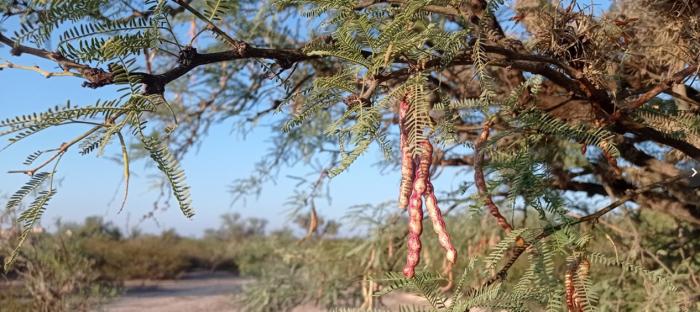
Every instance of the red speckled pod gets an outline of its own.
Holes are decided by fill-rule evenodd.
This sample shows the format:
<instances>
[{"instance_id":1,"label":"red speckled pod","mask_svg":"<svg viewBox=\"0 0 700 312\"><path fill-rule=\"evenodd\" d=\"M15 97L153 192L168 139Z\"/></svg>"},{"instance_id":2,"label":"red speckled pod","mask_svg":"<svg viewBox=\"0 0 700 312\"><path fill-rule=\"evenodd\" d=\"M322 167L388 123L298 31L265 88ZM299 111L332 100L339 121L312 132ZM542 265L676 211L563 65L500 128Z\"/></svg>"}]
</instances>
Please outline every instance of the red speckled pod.
<instances>
[{"instance_id":1,"label":"red speckled pod","mask_svg":"<svg viewBox=\"0 0 700 312\"><path fill-rule=\"evenodd\" d=\"M408 147L408 130L405 121L406 115L410 104L404 99L399 104L399 118L400 140L401 162L401 178L399 202L399 208L404 209L408 206L409 198L410 198L413 186L414 174L414 162Z\"/></svg>"},{"instance_id":2,"label":"red speckled pod","mask_svg":"<svg viewBox=\"0 0 700 312\"><path fill-rule=\"evenodd\" d=\"M580 262L577 273L578 280L582 281L588 278L590 270L590 261L584 257ZM574 302L577 309L581 311L584 311L586 307L586 300L585 296L581 297L578 293L574 293Z\"/></svg>"},{"instance_id":3,"label":"red speckled pod","mask_svg":"<svg viewBox=\"0 0 700 312\"><path fill-rule=\"evenodd\" d=\"M575 299L575 295L576 291L574 281L575 276L578 266L578 261L573 261L568 264L567 272L566 270L564 282L567 311L574 312L578 312L578 311Z\"/></svg>"},{"instance_id":4,"label":"red speckled pod","mask_svg":"<svg viewBox=\"0 0 700 312\"><path fill-rule=\"evenodd\" d=\"M456 262L457 253L452 243L443 218L441 211L438 206L437 199L434 193L432 183L428 182L427 191L425 195L426 209L431 219L434 232L438 235L438 239L440 244L446 252L446 260L452 264Z\"/></svg>"},{"instance_id":5,"label":"red speckled pod","mask_svg":"<svg viewBox=\"0 0 700 312\"><path fill-rule=\"evenodd\" d=\"M422 224L423 216L421 194L414 192L410 197L408 209L409 217L409 228L407 248L407 257L403 272L404 276L410 278L414 276L416 267L420 260L421 243L420 236L422 233Z\"/></svg>"},{"instance_id":6,"label":"red speckled pod","mask_svg":"<svg viewBox=\"0 0 700 312\"><path fill-rule=\"evenodd\" d=\"M417 168L415 170L415 180L413 190L413 192L421 195L425 194L426 189L429 182L430 176L430 168L432 160L432 145L426 141L421 143L422 147L421 155L419 155L417 164Z\"/></svg>"}]
</instances>

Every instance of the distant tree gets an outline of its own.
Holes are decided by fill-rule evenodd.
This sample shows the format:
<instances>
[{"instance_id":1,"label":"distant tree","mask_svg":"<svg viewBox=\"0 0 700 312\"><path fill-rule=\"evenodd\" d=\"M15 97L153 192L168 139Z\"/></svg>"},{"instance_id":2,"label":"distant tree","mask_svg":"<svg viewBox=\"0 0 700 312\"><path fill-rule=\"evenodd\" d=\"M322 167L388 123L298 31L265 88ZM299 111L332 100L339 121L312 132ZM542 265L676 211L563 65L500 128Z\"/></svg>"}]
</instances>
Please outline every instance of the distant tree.
<instances>
[{"instance_id":1,"label":"distant tree","mask_svg":"<svg viewBox=\"0 0 700 312\"><path fill-rule=\"evenodd\" d=\"M2 1L3 21L20 21L15 28L2 30L0 40L13 55L31 55L55 62L57 70L4 62L0 68L32 70L46 77L79 76L87 88L123 85L121 96L85 106L61 105L42 113L8 118L0 123L11 144L64 124L85 124L86 131L28 156L25 168L12 172L27 174L30 181L9 199L8 210L34 196L20 216L25 239L55 193L56 167L68 151L102 154L113 141L118 147L128 191L130 158L150 156L186 217L194 215L184 172L177 160L200 142L214 123L228 122L245 131L267 120L275 130L271 152L263 156L252 177L234 182L235 197L259 193L263 183L274 178L281 166L305 163L316 171L311 180L302 179L290 203L315 212L314 201L326 195L327 179L342 173L375 142L386 157L385 166L402 169L401 185L397 182L398 206L407 208L409 225L403 236L378 252L405 257L404 275L393 286L419 288L438 309L447 304L425 286L435 284L432 275L414 273L422 256L423 200L446 258L446 276L451 276L452 263L470 264L465 246L453 245L464 229L446 229L439 205L489 213L504 235L481 265L483 284L465 292L468 299L453 301L449 309L483 306L517 310L528 304L577 311L594 309L596 289L616 287L611 279L593 283L589 275L597 266L618 266L665 285L655 270L676 274L681 290L662 293L683 295L676 307L692 307L698 299L698 236L700 232L700 197L697 188L686 179L700 156L700 94L696 83L700 45L700 3L690 0L617 0L604 7L576 1L512 0L411 0L145 1L67 0L59 1ZM449 166L469 167L469 174L459 175L465 185L441 199L429 180L436 171ZM626 254L596 253L593 242L609 242ZM526 261L530 269L513 279L507 275L516 261ZM654 228L654 218L669 218L664 228ZM646 299L626 297L625 307ZM230 160L243 152L232 146ZM637 238L654 232L649 241Z\"/></svg>"},{"instance_id":2,"label":"distant tree","mask_svg":"<svg viewBox=\"0 0 700 312\"><path fill-rule=\"evenodd\" d=\"M256 236L261 236L265 234L265 228L267 224L267 221L259 218L242 218L240 214L236 213L229 213L221 216L221 225L219 229L210 229L206 231L205 235L211 237L226 240L241 240Z\"/></svg>"}]
</instances>

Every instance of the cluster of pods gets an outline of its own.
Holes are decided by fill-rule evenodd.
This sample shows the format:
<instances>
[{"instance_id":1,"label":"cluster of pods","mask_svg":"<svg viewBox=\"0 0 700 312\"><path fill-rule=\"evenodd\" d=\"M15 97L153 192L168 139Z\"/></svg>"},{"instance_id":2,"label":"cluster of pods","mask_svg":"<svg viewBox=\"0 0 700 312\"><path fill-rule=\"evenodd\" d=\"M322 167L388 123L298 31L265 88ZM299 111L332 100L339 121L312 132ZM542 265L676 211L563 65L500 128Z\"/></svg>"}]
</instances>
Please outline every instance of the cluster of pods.
<instances>
[{"instance_id":1,"label":"cluster of pods","mask_svg":"<svg viewBox=\"0 0 700 312\"><path fill-rule=\"evenodd\" d=\"M457 254L448 234L442 213L438 206L430 176L430 169L433 159L433 148L430 142L426 140L418 143L421 151L416 155L410 150L408 139L408 126L406 122L406 116L410 107L410 102L404 98L399 104L400 145L402 157L401 172L402 176L400 188L399 207L403 209L408 209L409 221L409 229L407 247L407 259L403 271L404 276L410 278L415 275L415 269L420 260L421 242L420 237L422 233L423 210L422 203L424 198L426 209L432 222L433 228L438 237L440 245L445 249L448 266L455 264Z\"/></svg>"},{"instance_id":2,"label":"cluster of pods","mask_svg":"<svg viewBox=\"0 0 700 312\"><path fill-rule=\"evenodd\" d=\"M568 311L577 312L583 312L586 308L585 304L586 300L577 290L577 280L581 281L586 279L588 277L590 269L590 261L585 258L580 259L575 259L569 262L565 276L566 303Z\"/></svg>"}]
</instances>

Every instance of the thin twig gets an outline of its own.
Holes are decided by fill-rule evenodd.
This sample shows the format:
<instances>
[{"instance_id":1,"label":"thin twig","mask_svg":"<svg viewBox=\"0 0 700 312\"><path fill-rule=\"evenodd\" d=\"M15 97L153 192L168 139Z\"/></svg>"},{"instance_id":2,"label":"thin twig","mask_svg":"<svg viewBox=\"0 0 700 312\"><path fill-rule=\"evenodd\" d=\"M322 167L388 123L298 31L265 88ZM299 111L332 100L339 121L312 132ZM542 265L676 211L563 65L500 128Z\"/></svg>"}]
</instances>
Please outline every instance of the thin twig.
<instances>
[{"instance_id":1,"label":"thin twig","mask_svg":"<svg viewBox=\"0 0 700 312\"><path fill-rule=\"evenodd\" d=\"M56 153L48 159L39 165L31 169L21 170L13 170L7 172L9 173L18 173L30 175L34 175L36 172L49 164L61 156L72 146L86 138L99 130L107 125L112 123L118 118L125 113L122 111L109 118L104 124L99 124L92 128L70 141L62 143L56 150Z\"/></svg>"},{"instance_id":2,"label":"thin twig","mask_svg":"<svg viewBox=\"0 0 700 312\"><path fill-rule=\"evenodd\" d=\"M10 62L0 63L0 70L7 68L12 69L17 69L28 70L36 72L40 74L46 78L57 76L63 76L82 77L81 74L68 71L58 72L50 72L42 69L38 66L30 66L15 64Z\"/></svg>"},{"instance_id":3,"label":"thin twig","mask_svg":"<svg viewBox=\"0 0 700 312\"><path fill-rule=\"evenodd\" d=\"M209 19L193 8L186 2L182 0L171 0L176 3L191 13L204 22L207 23L207 27L217 34L223 38L230 44L234 47L239 47L242 43L245 44L243 41L237 40L231 37L225 32L209 20Z\"/></svg>"},{"instance_id":4,"label":"thin twig","mask_svg":"<svg viewBox=\"0 0 700 312\"><path fill-rule=\"evenodd\" d=\"M493 121L491 120L486 120L483 125L481 133L475 142L474 155L473 162L475 183L478 191L481 197L484 201L491 215L495 217L499 225L503 228L506 233L510 233L513 228L501 213L497 205L495 204L488 191L483 170L484 153L481 150L488 139Z\"/></svg>"},{"instance_id":5,"label":"thin twig","mask_svg":"<svg viewBox=\"0 0 700 312\"><path fill-rule=\"evenodd\" d=\"M686 177L680 175L644 186L634 191L629 190L625 195L601 209L591 214L579 218L572 222L567 222L545 228L533 239L521 245L516 245L513 250L512 255L500 270L496 274L486 281L485 285L489 285L497 281L502 280L506 277L508 271L522 254L532 245L541 240L555 233L564 228L587 222L595 222L604 215L612 211L623 204L641 194L662 186L668 185L676 182Z\"/></svg>"}]
</instances>

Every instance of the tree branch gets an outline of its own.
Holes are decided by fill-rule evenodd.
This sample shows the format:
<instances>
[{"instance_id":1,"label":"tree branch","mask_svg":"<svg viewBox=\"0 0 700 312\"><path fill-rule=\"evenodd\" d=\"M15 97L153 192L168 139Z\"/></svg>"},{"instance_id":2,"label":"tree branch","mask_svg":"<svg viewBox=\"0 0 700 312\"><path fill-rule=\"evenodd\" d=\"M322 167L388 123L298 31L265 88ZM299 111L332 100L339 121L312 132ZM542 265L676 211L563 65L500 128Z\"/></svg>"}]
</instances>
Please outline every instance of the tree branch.
<instances>
[{"instance_id":1,"label":"tree branch","mask_svg":"<svg viewBox=\"0 0 700 312\"><path fill-rule=\"evenodd\" d=\"M505 279L509 270L521 255L532 245L564 228L587 222L597 222L598 219L639 195L657 188L674 183L686 177L679 175L674 177L644 186L634 191L629 191L617 200L593 213L577 219L572 222L567 222L545 228L533 239L521 245L516 244L514 248L511 256L501 269L488 280L483 285L489 285L501 280Z\"/></svg>"},{"instance_id":2,"label":"tree branch","mask_svg":"<svg viewBox=\"0 0 700 312\"><path fill-rule=\"evenodd\" d=\"M628 112L636 109L640 107L647 102L655 97L659 94L667 90L673 86L673 84L679 84L689 76L697 72L698 70L698 65L693 65L685 68L676 73L670 78L661 82L628 104L626 106L623 110ZM619 114L618 116L615 118L619 118Z\"/></svg>"},{"instance_id":3,"label":"tree branch","mask_svg":"<svg viewBox=\"0 0 700 312\"><path fill-rule=\"evenodd\" d=\"M19 56L24 53L50 60L56 63L65 71L69 71L73 69L77 70L82 77L88 81L83 85L93 88L101 87L102 86L113 83L113 79L112 74L98 68L94 68L86 65L75 62L65 57L59 53L25 46L15 42L0 32L0 43L4 43L11 48L11 54L15 56Z\"/></svg>"},{"instance_id":4,"label":"tree branch","mask_svg":"<svg viewBox=\"0 0 700 312\"><path fill-rule=\"evenodd\" d=\"M58 72L50 72L42 69L38 66L28 66L16 64L10 62L0 63L0 71L6 68L11 69L17 69L28 70L36 72L40 74L46 78L57 76L62 76L83 77L80 74L68 71Z\"/></svg>"},{"instance_id":5,"label":"tree branch","mask_svg":"<svg viewBox=\"0 0 700 312\"><path fill-rule=\"evenodd\" d=\"M484 153L482 151L483 146L488 139L492 122L493 121L485 121L483 125L483 130L475 142L474 153L474 178L477 188L491 215L495 217L499 225L504 229L506 233L510 233L513 228L502 214L497 206L493 201L491 197L488 193L488 191L483 170Z\"/></svg>"}]
</instances>

